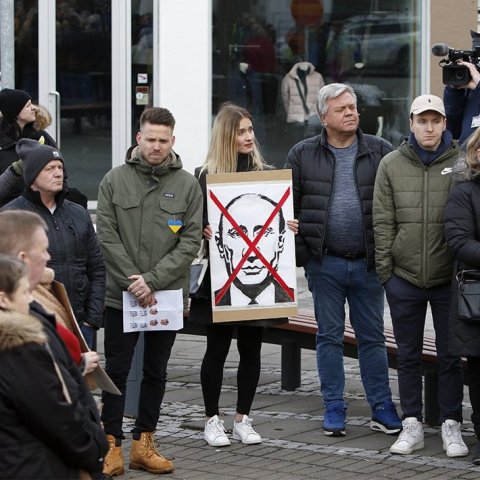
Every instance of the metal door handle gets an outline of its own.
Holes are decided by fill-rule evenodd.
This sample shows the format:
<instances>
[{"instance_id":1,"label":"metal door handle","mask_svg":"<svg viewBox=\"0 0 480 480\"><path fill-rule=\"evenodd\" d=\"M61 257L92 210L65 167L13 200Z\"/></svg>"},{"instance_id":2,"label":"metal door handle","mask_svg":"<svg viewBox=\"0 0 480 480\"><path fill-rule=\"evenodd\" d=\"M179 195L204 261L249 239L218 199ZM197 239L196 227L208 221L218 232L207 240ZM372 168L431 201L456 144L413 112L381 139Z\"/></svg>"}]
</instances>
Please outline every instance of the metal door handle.
<instances>
[{"instance_id":1,"label":"metal door handle","mask_svg":"<svg viewBox=\"0 0 480 480\"><path fill-rule=\"evenodd\" d=\"M55 127L56 131L55 132L57 147L57 148L61 149L61 143L60 132L61 130L60 125L61 121L60 116L60 93L57 91L50 91L49 94L54 96L55 98L55 114L56 118Z\"/></svg>"}]
</instances>

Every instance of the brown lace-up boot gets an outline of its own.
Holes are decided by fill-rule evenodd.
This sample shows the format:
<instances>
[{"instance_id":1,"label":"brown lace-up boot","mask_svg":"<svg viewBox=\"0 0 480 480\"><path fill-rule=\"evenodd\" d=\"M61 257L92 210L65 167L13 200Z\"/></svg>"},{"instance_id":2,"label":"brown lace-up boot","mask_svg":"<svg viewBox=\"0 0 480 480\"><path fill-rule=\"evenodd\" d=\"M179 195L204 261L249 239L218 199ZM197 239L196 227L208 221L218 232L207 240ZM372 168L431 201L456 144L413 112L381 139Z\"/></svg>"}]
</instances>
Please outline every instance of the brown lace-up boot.
<instances>
[{"instance_id":1,"label":"brown lace-up boot","mask_svg":"<svg viewBox=\"0 0 480 480\"><path fill-rule=\"evenodd\" d=\"M104 458L103 474L113 477L113 476L124 475L124 461L121 446L121 439L117 439L112 435L106 435L109 445L109 449L107 453Z\"/></svg>"},{"instance_id":2,"label":"brown lace-up boot","mask_svg":"<svg viewBox=\"0 0 480 480\"><path fill-rule=\"evenodd\" d=\"M133 436L130 453L130 461L129 468L137 470L142 469L148 472L158 474L169 473L173 471L174 467L173 463L162 456L155 448L153 440L153 432L143 432L139 435L140 439L134 439L138 434Z\"/></svg>"}]
</instances>

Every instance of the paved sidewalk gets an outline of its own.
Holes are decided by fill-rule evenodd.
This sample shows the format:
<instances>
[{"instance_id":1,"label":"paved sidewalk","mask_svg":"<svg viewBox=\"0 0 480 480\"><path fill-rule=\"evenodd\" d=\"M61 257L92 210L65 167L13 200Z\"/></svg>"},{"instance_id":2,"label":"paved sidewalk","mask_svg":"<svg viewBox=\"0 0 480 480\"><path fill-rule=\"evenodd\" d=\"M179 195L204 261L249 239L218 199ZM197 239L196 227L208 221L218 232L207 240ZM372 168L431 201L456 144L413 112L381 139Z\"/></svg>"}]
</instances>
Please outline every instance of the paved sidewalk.
<instances>
[{"instance_id":1,"label":"paved sidewalk","mask_svg":"<svg viewBox=\"0 0 480 480\"><path fill-rule=\"evenodd\" d=\"M409 456L391 456L387 450L396 438L372 431L369 427L370 413L362 388L357 360L346 359L346 395L348 403L347 436L334 438L324 436L321 429L323 410L320 396L314 351L302 350L302 386L294 392L282 391L280 385L280 347L272 345L264 345L262 351L262 370L259 386L251 414L255 428L264 438L262 445L246 446L234 441L230 447L214 448L207 445L203 439L204 412L199 375L201 362L205 349L205 338L179 334L174 347L169 366L169 379L164 403L155 438L160 451L175 462L175 471L162 478L206 480L236 480L245 479L268 480L297 480L316 479L341 480L412 479L416 480L469 479L480 479L480 467L471 466L470 457L449 460L443 452L439 428L425 428L425 448ZM224 385L221 398L221 409L226 428L231 430L236 399L236 367L238 363L237 345L233 344L226 364ZM134 420L125 418L125 430L127 439L124 444L127 473L119 479L154 479L160 476L128 469L128 450L131 437L129 432ZM470 406L467 392L465 392L463 435L468 446L476 444L470 419ZM308 306L308 295L300 281L298 289L302 307ZM398 404L396 371L390 372L394 401ZM386 311L386 324L390 320ZM101 336L98 347L101 352Z\"/></svg>"}]
</instances>

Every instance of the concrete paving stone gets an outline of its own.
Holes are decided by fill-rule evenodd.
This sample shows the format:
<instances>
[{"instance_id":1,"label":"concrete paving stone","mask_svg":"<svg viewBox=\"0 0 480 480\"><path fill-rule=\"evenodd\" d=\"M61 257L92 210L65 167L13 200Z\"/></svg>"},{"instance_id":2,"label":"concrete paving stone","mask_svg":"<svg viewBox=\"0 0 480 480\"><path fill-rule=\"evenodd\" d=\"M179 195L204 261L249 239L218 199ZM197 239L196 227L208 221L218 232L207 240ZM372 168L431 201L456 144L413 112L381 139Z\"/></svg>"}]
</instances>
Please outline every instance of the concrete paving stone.
<instances>
[{"instance_id":1,"label":"concrete paving stone","mask_svg":"<svg viewBox=\"0 0 480 480\"><path fill-rule=\"evenodd\" d=\"M383 470L382 470L374 475L372 473L372 478L375 477L385 478L389 479L393 479L402 478L401 475L406 473L406 469L402 466L394 467L386 464L383 464ZM417 480L417 477L415 477L415 480Z\"/></svg>"},{"instance_id":2,"label":"concrete paving stone","mask_svg":"<svg viewBox=\"0 0 480 480\"><path fill-rule=\"evenodd\" d=\"M303 477L317 478L321 478L321 473L322 475L323 470L322 468L317 466L307 465L306 465L299 464L295 465L295 473Z\"/></svg>"},{"instance_id":3,"label":"concrete paving stone","mask_svg":"<svg viewBox=\"0 0 480 480\"><path fill-rule=\"evenodd\" d=\"M292 463L288 461L279 459L276 459L276 462L266 466L266 469L270 471L286 472L291 471L292 467Z\"/></svg>"},{"instance_id":4,"label":"concrete paving stone","mask_svg":"<svg viewBox=\"0 0 480 480\"><path fill-rule=\"evenodd\" d=\"M359 463L361 459L351 456L342 456L338 455L336 456L337 460L334 464L330 464L330 466L334 466L339 469L343 471L343 470L348 471L354 470L355 468Z\"/></svg>"},{"instance_id":5,"label":"concrete paving stone","mask_svg":"<svg viewBox=\"0 0 480 480\"><path fill-rule=\"evenodd\" d=\"M270 458L271 454L278 451L278 449L276 448L267 446L263 444L259 445L257 445L257 448L253 449L251 453L252 456Z\"/></svg>"},{"instance_id":6,"label":"concrete paving stone","mask_svg":"<svg viewBox=\"0 0 480 480\"><path fill-rule=\"evenodd\" d=\"M276 373L263 373L260 375L259 382L259 386L272 383L281 381L281 376L280 372Z\"/></svg>"},{"instance_id":7,"label":"concrete paving stone","mask_svg":"<svg viewBox=\"0 0 480 480\"><path fill-rule=\"evenodd\" d=\"M352 448L360 448L364 449L367 441L369 450L387 452L396 439L396 437L374 432L367 427L352 427L348 429L348 433L344 440L336 443L337 447L343 444L347 445Z\"/></svg>"},{"instance_id":8,"label":"concrete paving stone","mask_svg":"<svg viewBox=\"0 0 480 480\"><path fill-rule=\"evenodd\" d=\"M436 480L438 477L438 471L431 471L427 472L421 473L416 473L414 478L414 480L431 480L435 479ZM450 478L455 478L457 479L464 478L462 474L460 472L456 472L456 476ZM478 475L470 478L474 478L478 479ZM398 476L400 477L395 477L400 479L402 477Z\"/></svg>"},{"instance_id":9,"label":"concrete paving stone","mask_svg":"<svg viewBox=\"0 0 480 480\"><path fill-rule=\"evenodd\" d=\"M199 397L199 393L196 389L192 388L184 388L186 387L171 389L167 388L164 398L165 402L175 401L176 402L187 402L192 401L196 404L201 397Z\"/></svg>"},{"instance_id":10,"label":"concrete paving stone","mask_svg":"<svg viewBox=\"0 0 480 480\"><path fill-rule=\"evenodd\" d=\"M319 400L319 397L311 397L307 398L296 398L288 400L282 404L281 411L286 412L293 412L295 413L301 411L305 413L309 413L317 415L323 415L324 410ZM263 409L267 411L276 410L278 404L271 404L271 406L265 406Z\"/></svg>"},{"instance_id":11,"label":"concrete paving stone","mask_svg":"<svg viewBox=\"0 0 480 480\"><path fill-rule=\"evenodd\" d=\"M478 471L465 473L459 476L459 478L463 480L472 479L476 479L480 478L480 468L477 470Z\"/></svg>"},{"instance_id":12,"label":"concrete paving stone","mask_svg":"<svg viewBox=\"0 0 480 480\"><path fill-rule=\"evenodd\" d=\"M294 461L300 463L309 463L308 459L312 456L311 452L298 450L293 450L289 451L284 449L281 449L284 451L278 452L281 454L278 458L289 461Z\"/></svg>"},{"instance_id":13,"label":"concrete paving stone","mask_svg":"<svg viewBox=\"0 0 480 480\"><path fill-rule=\"evenodd\" d=\"M267 395L257 394L252 405L252 409L251 416L254 416L252 412L258 409L267 410L280 411L284 411L283 405L288 405L291 399L280 396L274 396L270 394Z\"/></svg>"},{"instance_id":14,"label":"concrete paving stone","mask_svg":"<svg viewBox=\"0 0 480 480\"><path fill-rule=\"evenodd\" d=\"M314 422L302 420L281 420L279 419L267 425L267 424L263 426L263 431L265 436L274 439L279 439L292 436L303 432L314 431L318 431L318 425L315 425Z\"/></svg>"},{"instance_id":15,"label":"concrete paving stone","mask_svg":"<svg viewBox=\"0 0 480 480\"><path fill-rule=\"evenodd\" d=\"M357 463L358 472L364 474L369 473L373 475L382 471L385 469L385 464L382 462L377 462L371 461L367 459L362 459Z\"/></svg>"},{"instance_id":16,"label":"concrete paving stone","mask_svg":"<svg viewBox=\"0 0 480 480\"><path fill-rule=\"evenodd\" d=\"M432 480L451 480L455 479L456 480L460 478L458 472L454 471L449 471L442 473L438 473L438 474L434 476L432 474Z\"/></svg>"}]
</instances>

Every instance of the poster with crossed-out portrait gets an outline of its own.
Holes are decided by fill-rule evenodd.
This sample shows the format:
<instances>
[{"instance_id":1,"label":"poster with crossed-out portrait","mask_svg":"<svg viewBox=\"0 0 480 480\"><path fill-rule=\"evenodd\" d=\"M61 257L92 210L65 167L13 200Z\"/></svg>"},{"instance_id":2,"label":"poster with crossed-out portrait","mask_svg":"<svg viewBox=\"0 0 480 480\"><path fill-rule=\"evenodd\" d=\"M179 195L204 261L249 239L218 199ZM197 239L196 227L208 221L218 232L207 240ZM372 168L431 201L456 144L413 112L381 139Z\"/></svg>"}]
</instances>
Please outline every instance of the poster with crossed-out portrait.
<instances>
[{"instance_id":1,"label":"poster with crossed-out portrait","mask_svg":"<svg viewBox=\"0 0 480 480\"><path fill-rule=\"evenodd\" d=\"M290 170L270 171L207 175L207 203L209 223L212 229L213 236L209 243L209 249L213 322L232 322L287 317L297 314L297 291L294 234L287 226L287 220L293 219L292 179Z\"/></svg>"}]
</instances>

